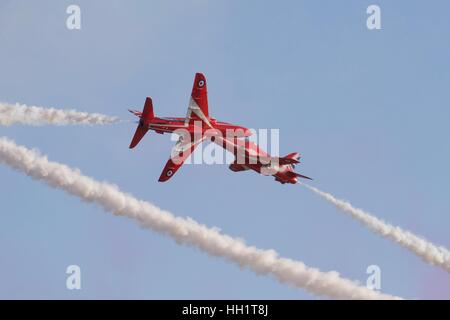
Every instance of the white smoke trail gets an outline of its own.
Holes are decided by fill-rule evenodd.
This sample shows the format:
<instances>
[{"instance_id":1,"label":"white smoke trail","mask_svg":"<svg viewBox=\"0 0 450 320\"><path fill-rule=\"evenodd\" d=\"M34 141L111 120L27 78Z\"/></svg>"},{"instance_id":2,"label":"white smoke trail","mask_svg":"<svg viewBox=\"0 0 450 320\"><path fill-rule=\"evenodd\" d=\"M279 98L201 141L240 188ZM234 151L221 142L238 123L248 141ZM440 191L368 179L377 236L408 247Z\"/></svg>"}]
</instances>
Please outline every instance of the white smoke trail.
<instances>
[{"instance_id":1,"label":"white smoke trail","mask_svg":"<svg viewBox=\"0 0 450 320\"><path fill-rule=\"evenodd\" d=\"M209 228L189 218L177 217L166 211L162 210L150 203L138 200L131 195L123 193L116 186L103 182L99 182L89 177L82 175L79 170L75 170L65 165L50 161L36 151L20 146L5 138L0 138L0 162L18 170L36 179L41 180L54 187L61 189L86 201L99 204L106 210L118 215L136 219L144 226L168 235L175 239L178 243L194 246L212 255L223 257L243 267L247 267L259 274L271 274L279 281L303 288L315 294L340 299L397 299L394 296L378 293L342 277L336 271L324 272L307 266L301 262L285 258L280 258L274 250L262 250L255 247L246 245L243 241L221 233L217 228Z\"/></svg>"},{"instance_id":2,"label":"white smoke trail","mask_svg":"<svg viewBox=\"0 0 450 320\"><path fill-rule=\"evenodd\" d=\"M14 124L39 125L44 125L48 124L57 125L63 125L80 124L84 125L105 124L111 124L119 122L118 118L96 113L79 112L74 110L68 110L31 106L15 103L17 104L0 103L0 125L6 126Z\"/></svg>"},{"instance_id":3,"label":"white smoke trail","mask_svg":"<svg viewBox=\"0 0 450 320\"><path fill-rule=\"evenodd\" d=\"M355 208L348 202L336 198L332 195L304 183L300 183L304 186L349 215L362 223L374 232L399 244L418 256L431 265L438 266L450 273L450 253L445 247L436 245L423 238L416 235L411 232L392 225L366 212L361 209Z\"/></svg>"}]
</instances>

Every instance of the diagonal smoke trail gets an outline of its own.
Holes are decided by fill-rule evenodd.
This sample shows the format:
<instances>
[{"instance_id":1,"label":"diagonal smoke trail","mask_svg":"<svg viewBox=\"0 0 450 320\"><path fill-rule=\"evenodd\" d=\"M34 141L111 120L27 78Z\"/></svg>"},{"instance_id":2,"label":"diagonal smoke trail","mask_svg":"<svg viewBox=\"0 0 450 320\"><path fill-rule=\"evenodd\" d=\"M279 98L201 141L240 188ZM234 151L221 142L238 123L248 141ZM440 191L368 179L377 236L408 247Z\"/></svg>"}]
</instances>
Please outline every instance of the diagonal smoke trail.
<instances>
[{"instance_id":1,"label":"diagonal smoke trail","mask_svg":"<svg viewBox=\"0 0 450 320\"><path fill-rule=\"evenodd\" d=\"M445 247L436 245L423 238L416 235L411 232L392 225L366 212L361 209L355 208L348 202L336 198L332 195L304 183L300 183L304 186L349 215L359 221L371 230L385 238L389 239L402 246L418 256L431 265L438 266L450 273L450 253Z\"/></svg>"},{"instance_id":2,"label":"diagonal smoke trail","mask_svg":"<svg viewBox=\"0 0 450 320\"><path fill-rule=\"evenodd\" d=\"M24 124L29 125L44 125L48 124L57 125L67 125L80 124L84 125L105 124L111 124L119 122L118 118L96 113L79 112L74 110L68 110L31 106L15 103L17 104L0 103L0 125Z\"/></svg>"},{"instance_id":3,"label":"diagonal smoke trail","mask_svg":"<svg viewBox=\"0 0 450 320\"><path fill-rule=\"evenodd\" d=\"M79 171L62 164L52 162L37 152L18 145L12 141L5 138L0 138L0 162L24 173L36 179L41 180L54 187L61 189L86 201L101 205L105 210L121 216L126 216L137 220L144 226L172 237L179 243L194 246L212 255L223 257L241 266L249 268L259 274L269 274L273 276L279 281L303 288L314 294L340 299L396 299L397 297L385 294L378 293L349 280L340 277L336 271L324 272L307 266L301 262L285 258L280 258L274 250L263 250L247 245L240 240L221 233L217 228L209 228L189 218L176 217L169 212L162 210L150 203L139 200L128 194L123 193L116 186L103 182L99 182L89 177L82 175Z\"/></svg>"}]
</instances>

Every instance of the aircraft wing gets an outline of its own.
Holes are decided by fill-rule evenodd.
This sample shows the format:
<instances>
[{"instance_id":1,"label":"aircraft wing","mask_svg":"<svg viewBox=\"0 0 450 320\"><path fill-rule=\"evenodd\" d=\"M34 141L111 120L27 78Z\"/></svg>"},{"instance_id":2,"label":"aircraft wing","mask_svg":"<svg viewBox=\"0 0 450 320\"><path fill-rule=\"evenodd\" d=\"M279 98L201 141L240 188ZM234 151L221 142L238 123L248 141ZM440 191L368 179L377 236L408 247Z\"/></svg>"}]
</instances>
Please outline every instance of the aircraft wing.
<instances>
[{"instance_id":1,"label":"aircraft wing","mask_svg":"<svg viewBox=\"0 0 450 320\"><path fill-rule=\"evenodd\" d=\"M186 122L193 121L200 121L206 124L207 126L212 127L209 120L208 100L207 95L207 87L206 80L205 76L201 73L196 73L194 81L193 86L186 117Z\"/></svg>"},{"instance_id":2,"label":"aircraft wing","mask_svg":"<svg viewBox=\"0 0 450 320\"><path fill-rule=\"evenodd\" d=\"M206 136L202 136L192 140L191 136L180 136L179 141L175 145L172 150L170 159L167 162L164 168L158 181L160 182L164 182L170 179L183 164L186 159L190 156L197 146L205 140Z\"/></svg>"}]
</instances>

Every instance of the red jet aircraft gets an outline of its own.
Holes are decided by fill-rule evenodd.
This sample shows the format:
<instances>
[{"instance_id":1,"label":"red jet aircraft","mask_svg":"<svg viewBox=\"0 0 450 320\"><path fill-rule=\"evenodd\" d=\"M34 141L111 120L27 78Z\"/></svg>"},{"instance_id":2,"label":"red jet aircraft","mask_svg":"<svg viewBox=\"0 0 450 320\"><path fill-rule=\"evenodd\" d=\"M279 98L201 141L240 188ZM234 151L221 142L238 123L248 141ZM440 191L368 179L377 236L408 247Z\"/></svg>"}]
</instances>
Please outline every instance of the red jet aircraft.
<instances>
[{"instance_id":1,"label":"red jet aircraft","mask_svg":"<svg viewBox=\"0 0 450 320\"><path fill-rule=\"evenodd\" d=\"M219 121L209 116L208 107L206 77L199 72L195 76L191 97L189 103L186 118L165 118L155 117L151 98L147 97L144 106L143 112L128 110L140 118L139 123L129 148L134 148L148 131L152 130L160 134L167 133L176 133L181 136L173 149L171 155L164 168L159 179L160 183L169 180L182 165L200 143L208 139L234 154L236 158L234 163L228 167L233 171L243 171L251 169L261 174L274 176L275 180L283 184L288 183L294 184L298 182L298 177L311 179L307 177L294 172L295 164L299 163L300 154L292 153L282 158L272 157L254 143L243 138L251 136L252 132L247 128Z\"/></svg>"}]
</instances>

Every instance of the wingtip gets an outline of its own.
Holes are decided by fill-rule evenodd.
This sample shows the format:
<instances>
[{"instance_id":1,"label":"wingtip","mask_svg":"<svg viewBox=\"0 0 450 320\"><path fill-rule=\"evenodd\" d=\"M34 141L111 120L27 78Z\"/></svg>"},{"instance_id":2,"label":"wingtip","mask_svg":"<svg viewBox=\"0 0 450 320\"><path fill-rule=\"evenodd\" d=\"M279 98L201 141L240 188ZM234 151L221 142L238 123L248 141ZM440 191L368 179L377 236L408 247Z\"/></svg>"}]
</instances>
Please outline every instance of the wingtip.
<instances>
[{"instance_id":1,"label":"wingtip","mask_svg":"<svg viewBox=\"0 0 450 320\"><path fill-rule=\"evenodd\" d=\"M204 74L200 72L197 72L195 75L195 82L203 81L203 84L199 87L203 87L206 83L206 78Z\"/></svg>"},{"instance_id":2,"label":"wingtip","mask_svg":"<svg viewBox=\"0 0 450 320\"><path fill-rule=\"evenodd\" d=\"M164 176L160 176L158 180L158 182L162 182L161 183L165 182L169 180L168 178Z\"/></svg>"}]
</instances>

